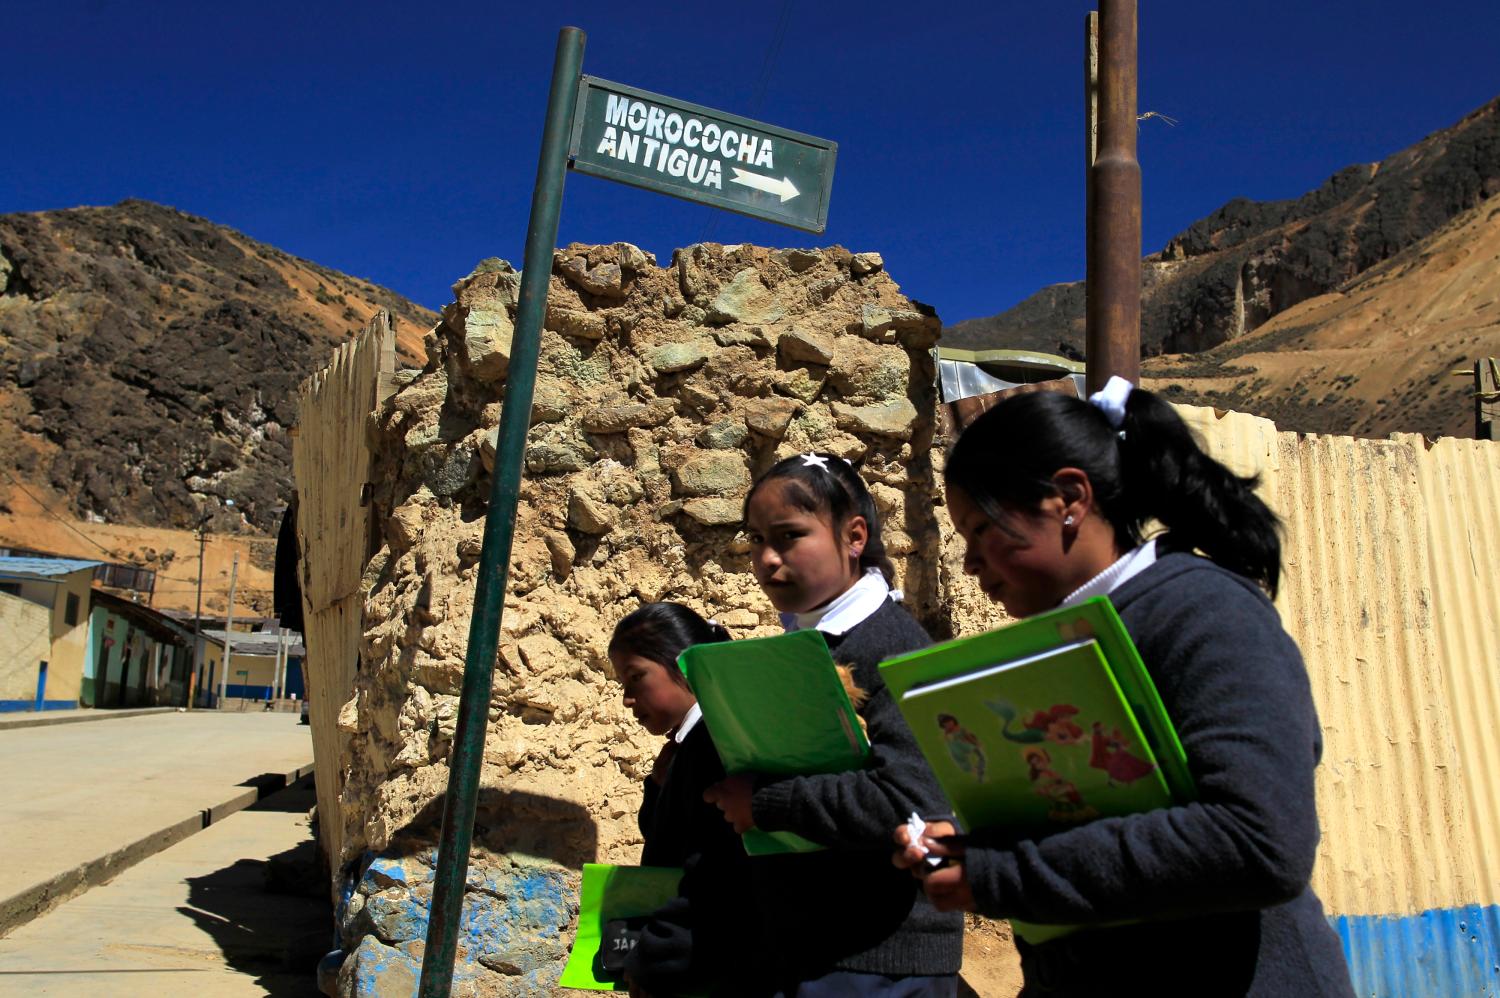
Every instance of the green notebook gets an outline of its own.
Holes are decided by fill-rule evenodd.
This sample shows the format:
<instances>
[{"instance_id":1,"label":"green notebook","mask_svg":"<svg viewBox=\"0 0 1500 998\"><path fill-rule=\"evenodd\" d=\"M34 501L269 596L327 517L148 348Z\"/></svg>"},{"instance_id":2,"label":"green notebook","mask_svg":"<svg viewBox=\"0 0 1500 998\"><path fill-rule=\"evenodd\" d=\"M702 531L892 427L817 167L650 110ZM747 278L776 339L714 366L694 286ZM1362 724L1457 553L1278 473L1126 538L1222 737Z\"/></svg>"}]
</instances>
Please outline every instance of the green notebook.
<instances>
[{"instance_id":1,"label":"green notebook","mask_svg":"<svg viewBox=\"0 0 1500 998\"><path fill-rule=\"evenodd\" d=\"M880 671L965 830L1001 826L1040 837L1095 818L1136 813L1191 800L1195 794L1185 755L1148 673L1108 598L1099 596L1076 606L1039 615L991 632L945 643L882 662ZM1032 943L1072 932L1074 927L1032 925L1012 921L1017 933Z\"/></svg>"},{"instance_id":2,"label":"green notebook","mask_svg":"<svg viewBox=\"0 0 1500 998\"><path fill-rule=\"evenodd\" d=\"M599 991L626 990L625 982L600 977L598 956L606 923L612 920L650 914L675 898L683 871L677 868L616 866L599 864L584 864L576 936L570 955L558 983L559 987Z\"/></svg>"},{"instance_id":3,"label":"green notebook","mask_svg":"<svg viewBox=\"0 0 1500 998\"><path fill-rule=\"evenodd\" d=\"M808 629L777 636L697 645L684 650L678 662L694 692L726 772L777 775L802 775L844 772L861 768L869 756L869 745L820 631ZM753 829L742 836L747 853L754 855L812 851L823 847L791 832Z\"/></svg>"}]
</instances>

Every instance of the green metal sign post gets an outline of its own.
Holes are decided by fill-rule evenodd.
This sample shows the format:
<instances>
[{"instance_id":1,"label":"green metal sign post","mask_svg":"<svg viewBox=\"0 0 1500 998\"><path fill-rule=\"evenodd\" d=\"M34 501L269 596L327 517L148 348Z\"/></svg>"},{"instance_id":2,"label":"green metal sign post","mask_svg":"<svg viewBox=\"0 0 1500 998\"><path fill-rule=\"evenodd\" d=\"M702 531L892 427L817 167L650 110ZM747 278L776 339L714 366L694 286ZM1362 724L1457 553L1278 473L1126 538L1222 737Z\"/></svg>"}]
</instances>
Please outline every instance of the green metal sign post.
<instances>
[{"instance_id":1,"label":"green metal sign post","mask_svg":"<svg viewBox=\"0 0 1500 998\"><path fill-rule=\"evenodd\" d=\"M815 233L825 231L837 147L836 143L586 75L579 82L571 148L575 170Z\"/></svg>"},{"instance_id":2,"label":"green metal sign post","mask_svg":"<svg viewBox=\"0 0 1500 998\"><path fill-rule=\"evenodd\" d=\"M525 249L511 358L498 432L490 501L484 529L475 596L435 874L419 993L422 998L449 998L476 808L493 674L510 560L525 445L533 399L540 340L567 167L567 142L585 44L584 32L567 26L559 34Z\"/></svg>"},{"instance_id":3,"label":"green metal sign post","mask_svg":"<svg viewBox=\"0 0 1500 998\"><path fill-rule=\"evenodd\" d=\"M477 804L487 720L537 368L540 339L571 143L577 170L819 233L825 228L836 144L626 87L581 76L585 34L568 26L559 35L525 248L514 335L497 440L490 499L485 524L433 888L419 990L420 998L449 998Z\"/></svg>"}]
</instances>

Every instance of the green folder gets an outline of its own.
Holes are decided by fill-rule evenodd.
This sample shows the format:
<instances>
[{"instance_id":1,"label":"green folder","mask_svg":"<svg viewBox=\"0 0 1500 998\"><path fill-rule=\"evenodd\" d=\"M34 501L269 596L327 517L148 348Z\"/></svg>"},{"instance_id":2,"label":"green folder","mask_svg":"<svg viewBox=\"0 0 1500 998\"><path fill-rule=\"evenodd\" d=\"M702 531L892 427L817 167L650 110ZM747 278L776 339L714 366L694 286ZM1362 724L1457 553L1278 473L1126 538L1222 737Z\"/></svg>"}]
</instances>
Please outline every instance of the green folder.
<instances>
[{"instance_id":1,"label":"green folder","mask_svg":"<svg viewBox=\"0 0 1500 998\"><path fill-rule=\"evenodd\" d=\"M560 987L599 991L626 990L625 982L596 978L596 960L605 924L610 920L650 914L675 898L683 871L677 868L616 866L600 864L584 864L576 937L566 965L558 983Z\"/></svg>"},{"instance_id":2,"label":"green folder","mask_svg":"<svg viewBox=\"0 0 1500 998\"><path fill-rule=\"evenodd\" d=\"M1196 796L1184 752L1140 657L1107 597L1097 597L1081 604L1032 617L994 631L949 642L887 660L878 668L965 830L1002 826L1021 834L1041 837L1096 818L1131 814L1190 801ZM1012 923L1020 937L1034 943L1071 932L1075 927Z\"/></svg>"},{"instance_id":3,"label":"green folder","mask_svg":"<svg viewBox=\"0 0 1500 998\"><path fill-rule=\"evenodd\" d=\"M696 645L684 651L678 662L696 696L712 739L728 774L755 773L770 775L801 775L846 772L864 767L870 747L820 631L807 629L772 637ZM747 853L753 855L813 851L824 847L793 833L753 829L742 836Z\"/></svg>"}]
</instances>

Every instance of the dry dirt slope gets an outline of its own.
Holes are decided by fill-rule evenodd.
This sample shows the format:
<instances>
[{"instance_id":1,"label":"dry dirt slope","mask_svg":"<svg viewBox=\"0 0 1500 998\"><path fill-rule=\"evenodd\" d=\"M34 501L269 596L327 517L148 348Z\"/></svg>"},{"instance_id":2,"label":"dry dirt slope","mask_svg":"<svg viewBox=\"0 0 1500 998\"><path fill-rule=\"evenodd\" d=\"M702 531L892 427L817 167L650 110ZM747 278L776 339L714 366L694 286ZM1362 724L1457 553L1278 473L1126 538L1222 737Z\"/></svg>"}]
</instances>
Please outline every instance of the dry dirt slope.
<instances>
[{"instance_id":1,"label":"dry dirt slope","mask_svg":"<svg viewBox=\"0 0 1500 998\"><path fill-rule=\"evenodd\" d=\"M1201 354L1167 356L1148 360L1143 373L1147 384L1178 400L1199 402L1269 416L1283 427L1306 431L1382 437L1396 431L1419 431L1430 435L1473 436L1472 379L1452 376L1453 369L1470 367L1476 358L1500 355L1500 197L1492 197L1423 241L1363 273L1338 290L1302 302L1273 317L1253 333Z\"/></svg>"},{"instance_id":2,"label":"dry dirt slope","mask_svg":"<svg viewBox=\"0 0 1500 998\"><path fill-rule=\"evenodd\" d=\"M0 546L41 550L66 557L150 567L157 572L151 605L156 609L192 612L198 604L198 539L192 531L62 520L50 515L25 493L14 490L9 513L0 513ZM203 558L202 607L205 616L224 615L228 604L234 559L238 555L238 572L233 574L235 614L240 618L272 615L274 537L213 532L208 535Z\"/></svg>"},{"instance_id":3,"label":"dry dirt slope","mask_svg":"<svg viewBox=\"0 0 1500 998\"><path fill-rule=\"evenodd\" d=\"M1284 429L1382 435L1393 430L1473 435L1459 379L1449 380L1445 369L1494 353L1494 218L1485 211L1500 195L1500 103L1500 98L1379 163L1349 166L1301 198L1270 203L1236 199L1183 231L1142 262L1142 355L1191 354L1199 361L1149 362L1148 373L1174 373L1187 396L1277 419ZM959 323L944 331L944 345L972 348L1030 347L1082 358L1084 294L1081 282L1048 286L1003 314Z\"/></svg>"}]
</instances>

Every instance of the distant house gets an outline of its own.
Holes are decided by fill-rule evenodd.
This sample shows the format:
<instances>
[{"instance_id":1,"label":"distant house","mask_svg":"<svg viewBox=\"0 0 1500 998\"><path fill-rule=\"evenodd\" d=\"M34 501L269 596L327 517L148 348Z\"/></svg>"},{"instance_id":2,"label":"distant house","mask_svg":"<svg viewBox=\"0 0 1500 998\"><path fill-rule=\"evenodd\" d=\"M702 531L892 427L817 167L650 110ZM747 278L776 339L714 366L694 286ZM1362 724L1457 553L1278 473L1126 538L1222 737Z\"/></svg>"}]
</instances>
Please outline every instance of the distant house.
<instances>
[{"instance_id":1,"label":"distant house","mask_svg":"<svg viewBox=\"0 0 1500 998\"><path fill-rule=\"evenodd\" d=\"M88 650L91 583L100 562L60 558L0 557L0 711L78 708Z\"/></svg>"},{"instance_id":2,"label":"distant house","mask_svg":"<svg viewBox=\"0 0 1500 998\"><path fill-rule=\"evenodd\" d=\"M157 705L185 707L192 660L193 632L171 617L142 604L96 588L92 594L88 654L85 661L81 697L84 706L113 707Z\"/></svg>"},{"instance_id":3,"label":"distant house","mask_svg":"<svg viewBox=\"0 0 1500 998\"><path fill-rule=\"evenodd\" d=\"M270 700L275 694L278 654L276 633L267 632L248 632L234 631L231 638L229 671L224 694L226 699ZM301 634L287 630L281 637L286 657L282 696L306 699L300 661L306 656ZM204 688L218 696L219 671L223 668L224 644L229 632L218 629L205 629Z\"/></svg>"}]
</instances>

